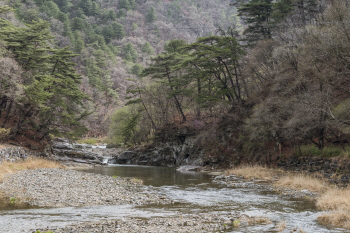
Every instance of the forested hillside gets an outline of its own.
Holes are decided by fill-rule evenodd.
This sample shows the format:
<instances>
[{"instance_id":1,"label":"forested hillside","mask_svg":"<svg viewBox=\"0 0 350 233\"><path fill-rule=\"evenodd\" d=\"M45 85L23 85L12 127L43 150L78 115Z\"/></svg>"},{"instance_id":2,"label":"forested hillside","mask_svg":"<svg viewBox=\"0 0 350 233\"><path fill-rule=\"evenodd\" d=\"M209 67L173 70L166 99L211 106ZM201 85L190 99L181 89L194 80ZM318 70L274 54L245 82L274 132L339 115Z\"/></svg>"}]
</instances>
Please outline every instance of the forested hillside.
<instances>
[{"instance_id":1,"label":"forested hillside","mask_svg":"<svg viewBox=\"0 0 350 233\"><path fill-rule=\"evenodd\" d=\"M151 57L164 50L165 43L172 39L181 39L187 41L195 41L197 37L214 34L217 27L227 27L235 22L240 26L236 8L228 7L229 1L225 0L212 1L208 0L202 1L182 0L174 1L96 0L66 0L62 1L36 0L22 1L16 0L0 1L0 5L5 6L0 13L2 18L1 33L3 59L11 59L13 71L2 82L0 109L2 109L1 127L10 128L19 135L26 130L33 129L46 136L49 132L57 134L67 132L82 124L77 131L78 135L88 132L88 136L100 136L106 135L111 114L125 103L125 97L128 86L138 80L138 76L142 70L149 62ZM65 101L72 101L67 97L56 103L50 103L50 98L63 90L52 91L44 79L37 77L43 75L50 75L49 70L55 71L54 50L65 52L66 66L75 69L74 85L78 85L81 92L79 107L72 104L70 111L67 107L62 107ZM61 114L70 116L70 120L65 119L61 121L53 109L58 106L57 111ZM31 96L30 92L36 94L42 91L43 96ZM22 122L15 125L13 121ZM43 58L38 57L40 52ZM22 51L18 54L19 47ZM44 112L50 110L50 114ZM52 80L47 82L57 82Z\"/></svg>"},{"instance_id":2,"label":"forested hillside","mask_svg":"<svg viewBox=\"0 0 350 233\"><path fill-rule=\"evenodd\" d=\"M36 131L41 139L51 133L55 134L99 136L109 133L110 141L138 144L159 140L159 136L166 128L187 127L199 134L197 143L216 153L229 155L256 154L266 154L266 150L273 148L281 155L284 148L293 148L301 153L303 144L311 143L321 150L328 144L337 144L345 149L349 139L349 82L350 12L347 1L295 0L254 0L237 2L220 0L214 1L207 0L199 1L185 0L167 1L126 0L110 1L105 0L25 1L1 1L1 91L0 95L1 127L20 135L27 131Z\"/></svg>"},{"instance_id":3,"label":"forested hillside","mask_svg":"<svg viewBox=\"0 0 350 233\"><path fill-rule=\"evenodd\" d=\"M283 0L275 2L268 0L252 0L237 4L239 15L245 25L243 34L233 28L220 30L213 36L200 37L194 42L179 40L173 40L164 47L166 51L153 58L151 64L140 74L153 80L152 84L138 83L131 92L134 96L128 107L116 112L115 123L115 137L134 144L147 141L154 135L159 140L166 140L163 135L171 135L163 132L185 127L199 136L196 142L199 148L205 148L205 154L229 158L251 155L256 158L265 158L271 155L283 156L283 152L305 154L317 154L326 153L326 156L334 156L343 153L337 148L342 147L345 152L349 138L349 86L350 12L347 1L337 1L333 2L312 0L306 1L295 1ZM303 144L313 144L315 147ZM327 144L327 150L323 150Z\"/></svg>"}]
</instances>

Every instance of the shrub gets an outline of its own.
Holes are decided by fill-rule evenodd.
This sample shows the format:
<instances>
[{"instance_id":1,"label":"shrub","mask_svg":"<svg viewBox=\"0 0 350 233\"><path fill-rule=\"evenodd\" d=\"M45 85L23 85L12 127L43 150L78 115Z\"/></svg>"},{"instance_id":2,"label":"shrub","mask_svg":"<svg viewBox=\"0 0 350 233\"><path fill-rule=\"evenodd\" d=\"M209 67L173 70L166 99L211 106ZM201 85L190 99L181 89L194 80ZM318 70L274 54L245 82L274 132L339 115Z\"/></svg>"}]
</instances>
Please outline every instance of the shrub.
<instances>
[{"instance_id":1,"label":"shrub","mask_svg":"<svg viewBox=\"0 0 350 233\"><path fill-rule=\"evenodd\" d=\"M86 138L88 139L84 139L78 140L78 143L85 144L94 145L100 142L98 141L100 140L93 138Z\"/></svg>"},{"instance_id":2,"label":"shrub","mask_svg":"<svg viewBox=\"0 0 350 233\"><path fill-rule=\"evenodd\" d=\"M4 141L7 140L9 135L11 131L11 129L0 128L0 141Z\"/></svg>"},{"instance_id":3,"label":"shrub","mask_svg":"<svg viewBox=\"0 0 350 233\"><path fill-rule=\"evenodd\" d=\"M340 155L344 152L339 148L335 147L324 147L323 150L318 149L316 146L312 145L304 145L300 147L300 151L298 150L295 151L295 154L299 156L307 156L314 157L312 156L327 157L335 157ZM301 151L301 155L300 153Z\"/></svg>"}]
</instances>

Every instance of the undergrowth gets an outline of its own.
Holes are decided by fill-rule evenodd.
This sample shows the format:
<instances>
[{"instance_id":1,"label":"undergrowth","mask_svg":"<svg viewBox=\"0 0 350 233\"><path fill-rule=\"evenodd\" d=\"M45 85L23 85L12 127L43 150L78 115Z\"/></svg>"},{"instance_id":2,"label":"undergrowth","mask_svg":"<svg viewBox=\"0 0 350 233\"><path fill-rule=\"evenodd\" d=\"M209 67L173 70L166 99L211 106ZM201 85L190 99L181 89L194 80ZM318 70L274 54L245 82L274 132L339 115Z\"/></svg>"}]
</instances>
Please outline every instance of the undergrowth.
<instances>
[{"instance_id":1,"label":"undergrowth","mask_svg":"<svg viewBox=\"0 0 350 233\"><path fill-rule=\"evenodd\" d=\"M346 151L345 151L338 147L330 146L325 147L321 150L314 145L302 145L301 147L300 145L300 150L298 149L293 152L298 156L320 157L336 157L345 154Z\"/></svg>"}]
</instances>

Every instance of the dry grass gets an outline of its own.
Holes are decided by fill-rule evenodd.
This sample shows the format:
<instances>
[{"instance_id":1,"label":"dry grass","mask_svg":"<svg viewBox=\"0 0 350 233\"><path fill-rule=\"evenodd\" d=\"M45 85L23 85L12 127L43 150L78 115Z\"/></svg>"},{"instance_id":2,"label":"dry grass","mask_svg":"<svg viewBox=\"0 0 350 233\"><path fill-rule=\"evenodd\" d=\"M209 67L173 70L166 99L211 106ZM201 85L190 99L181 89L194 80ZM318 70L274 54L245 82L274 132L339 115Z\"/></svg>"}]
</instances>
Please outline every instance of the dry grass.
<instances>
[{"instance_id":1,"label":"dry grass","mask_svg":"<svg viewBox=\"0 0 350 233\"><path fill-rule=\"evenodd\" d=\"M320 194L316 199L316 204L319 209L324 210L330 210L334 212L326 213L318 217L318 221L322 223L344 228L350 229L350 188L342 189L328 186L324 179L298 174L291 174L285 173L280 170L272 169L256 165L251 166L245 166L233 169L226 172L226 175L235 175L244 177L246 179L251 179L253 178L273 181L276 176L280 179L274 182L274 186L287 188L297 190L306 190L319 193ZM286 222L281 222L276 226L277 230L281 232L285 230L286 226ZM304 232L303 230L299 229L299 232Z\"/></svg>"},{"instance_id":2,"label":"dry grass","mask_svg":"<svg viewBox=\"0 0 350 233\"><path fill-rule=\"evenodd\" d=\"M257 165L248 165L244 166L228 170L226 173L228 175L234 175L241 176L247 179L252 179L252 178L268 180L271 181L277 175L282 173L280 170L272 169L265 167Z\"/></svg>"},{"instance_id":3,"label":"dry grass","mask_svg":"<svg viewBox=\"0 0 350 233\"><path fill-rule=\"evenodd\" d=\"M253 223L256 224L270 224L271 222L271 220L269 218L265 217L256 217L253 219Z\"/></svg>"},{"instance_id":4,"label":"dry grass","mask_svg":"<svg viewBox=\"0 0 350 233\"><path fill-rule=\"evenodd\" d=\"M334 226L343 228L350 229L350 188L344 189L338 189L334 188L328 190L322 195L318 198L316 203L317 207L323 210L331 210L334 212L325 213L319 216L318 219L319 222L325 224L329 224Z\"/></svg>"},{"instance_id":5,"label":"dry grass","mask_svg":"<svg viewBox=\"0 0 350 233\"><path fill-rule=\"evenodd\" d=\"M135 178L131 178L130 181L133 183L142 185L143 184L143 180Z\"/></svg>"},{"instance_id":6,"label":"dry grass","mask_svg":"<svg viewBox=\"0 0 350 233\"><path fill-rule=\"evenodd\" d=\"M280 178L274 185L277 187L284 187L292 189L301 190L306 189L310 191L317 192L322 192L326 190L327 190L327 186L324 184L325 182L319 179L304 175L288 175Z\"/></svg>"},{"instance_id":7,"label":"dry grass","mask_svg":"<svg viewBox=\"0 0 350 233\"><path fill-rule=\"evenodd\" d=\"M282 232L286 229L287 225L286 222L283 221L283 222L278 223L277 227L277 231Z\"/></svg>"},{"instance_id":8,"label":"dry grass","mask_svg":"<svg viewBox=\"0 0 350 233\"><path fill-rule=\"evenodd\" d=\"M325 213L321 215L316 219L321 223L324 224L329 224L334 226L343 228L350 229L350 212L348 211L336 211L334 212Z\"/></svg>"},{"instance_id":9,"label":"dry grass","mask_svg":"<svg viewBox=\"0 0 350 233\"><path fill-rule=\"evenodd\" d=\"M317 207L318 207L323 210L343 210L350 211L350 190L349 188L345 189L340 189L332 188L334 189L330 189L317 199Z\"/></svg>"},{"instance_id":10,"label":"dry grass","mask_svg":"<svg viewBox=\"0 0 350 233\"><path fill-rule=\"evenodd\" d=\"M0 143L0 149L2 149L10 147L15 147L15 146L8 144L4 143Z\"/></svg>"},{"instance_id":11,"label":"dry grass","mask_svg":"<svg viewBox=\"0 0 350 233\"><path fill-rule=\"evenodd\" d=\"M4 162L0 164L0 181L5 175L10 174L12 174L22 170L34 169L41 168L60 168L64 167L57 162L53 161L51 161L43 158L39 158L31 157L27 159L22 161L14 162Z\"/></svg>"}]
</instances>

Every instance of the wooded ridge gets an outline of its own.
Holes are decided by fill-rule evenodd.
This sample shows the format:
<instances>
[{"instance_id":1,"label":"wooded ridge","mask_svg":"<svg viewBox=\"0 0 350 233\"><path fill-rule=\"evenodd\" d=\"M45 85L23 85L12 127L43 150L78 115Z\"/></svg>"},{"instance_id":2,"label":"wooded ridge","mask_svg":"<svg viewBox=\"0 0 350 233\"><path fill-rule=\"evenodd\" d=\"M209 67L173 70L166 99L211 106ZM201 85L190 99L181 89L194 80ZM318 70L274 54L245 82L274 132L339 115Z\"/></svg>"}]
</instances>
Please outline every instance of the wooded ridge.
<instances>
[{"instance_id":1,"label":"wooded ridge","mask_svg":"<svg viewBox=\"0 0 350 233\"><path fill-rule=\"evenodd\" d=\"M159 131L170 125L201 130L203 140L220 146L221 153L255 154L266 153L266 149L273 147L281 155L285 147L301 152L303 144L310 142L321 150L328 144L342 147L346 151L349 138L349 83L350 11L346 1L289 1L253 0L240 2L226 1L204 1L198 2L189 0L165 1L146 1L120 0L116 2L98 1L13 1L3 2L1 9L1 62L0 103L2 128L11 128L12 134L20 135L27 131L36 131L42 140L49 134L73 136L84 135L96 136L109 134L109 140L116 143L139 144L152 142ZM225 132L225 127L230 129L230 133Z\"/></svg>"}]
</instances>

